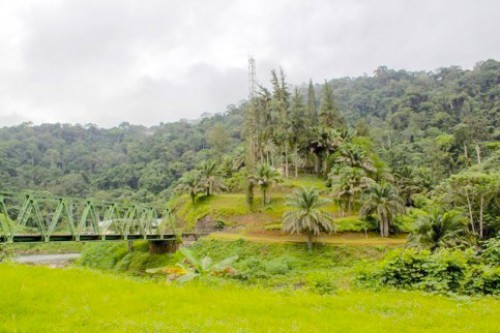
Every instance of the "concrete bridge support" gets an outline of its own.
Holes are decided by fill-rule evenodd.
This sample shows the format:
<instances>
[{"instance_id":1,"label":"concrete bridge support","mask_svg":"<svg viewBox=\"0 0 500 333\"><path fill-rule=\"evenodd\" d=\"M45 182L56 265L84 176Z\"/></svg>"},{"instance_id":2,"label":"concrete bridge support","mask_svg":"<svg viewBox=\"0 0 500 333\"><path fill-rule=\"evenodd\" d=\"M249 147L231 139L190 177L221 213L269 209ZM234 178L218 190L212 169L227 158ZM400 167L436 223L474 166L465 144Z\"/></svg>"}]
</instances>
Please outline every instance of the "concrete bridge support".
<instances>
[{"instance_id":1,"label":"concrete bridge support","mask_svg":"<svg viewBox=\"0 0 500 333\"><path fill-rule=\"evenodd\" d=\"M179 246L179 242L178 244L176 240L153 240L149 242L149 250L150 254L157 254L174 253L178 250Z\"/></svg>"}]
</instances>

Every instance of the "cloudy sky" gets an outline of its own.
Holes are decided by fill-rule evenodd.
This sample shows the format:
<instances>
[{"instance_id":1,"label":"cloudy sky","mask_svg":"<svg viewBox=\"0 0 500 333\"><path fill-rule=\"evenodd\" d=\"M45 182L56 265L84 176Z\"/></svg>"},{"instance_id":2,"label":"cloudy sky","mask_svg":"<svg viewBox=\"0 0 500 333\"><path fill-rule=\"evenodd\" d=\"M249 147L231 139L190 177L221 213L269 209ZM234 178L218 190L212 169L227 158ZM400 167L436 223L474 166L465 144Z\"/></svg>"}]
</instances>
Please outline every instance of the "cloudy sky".
<instances>
[{"instance_id":1,"label":"cloudy sky","mask_svg":"<svg viewBox=\"0 0 500 333\"><path fill-rule=\"evenodd\" d=\"M344 76L370 75L379 64L398 69L429 70L451 65L471 68L477 61L500 57L500 2L496 0L413 0L299 0L248 1L238 0L170 0L17 0L0 0L0 126L18 124L24 121L39 123L48 122L93 123L105 127L115 126L124 121L136 124L153 125L185 118L195 118L205 112L223 112L228 104L237 103L247 96L247 61L249 53L256 59L258 80L267 83L271 68L283 67L290 83L300 84L312 78L316 82Z\"/></svg>"}]
</instances>

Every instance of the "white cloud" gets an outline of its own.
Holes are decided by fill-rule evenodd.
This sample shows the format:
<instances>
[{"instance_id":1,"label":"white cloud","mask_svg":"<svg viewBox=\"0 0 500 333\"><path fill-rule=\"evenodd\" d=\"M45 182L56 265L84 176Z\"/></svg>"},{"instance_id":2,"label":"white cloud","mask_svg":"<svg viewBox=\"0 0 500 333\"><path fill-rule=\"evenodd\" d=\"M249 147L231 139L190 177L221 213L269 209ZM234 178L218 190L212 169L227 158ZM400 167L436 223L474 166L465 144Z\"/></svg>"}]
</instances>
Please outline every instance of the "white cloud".
<instances>
[{"instance_id":1,"label":"white cloud","mask_svg":"<svg viewBox=\"0 0 500 333\"><path fill-rule=\"evenodd\" d=\"M311 78L316 81L342 76L370 73L379 65L414 70L431 70L441 66L456 65L471 67L476 61L497 57L500 52L500 44L494 34L499 28L500 6L495 0L463 1L401 1L397 0L377 1L318 0L245 1L216 0L203 2L192 0L182 1L140 0L106 1L90 0L14 1L0 0L0 125L13 124L21 121L97 123L102 126L113 126L125 121L150 125L182 118L194 118L205 112L224 112L226 104L235 103L247 96L247 55L252 54L256 59L259 80L266 83L271 69L280 66L284 68L290 82L299 84Z\"/></svg>"}]
</instances>

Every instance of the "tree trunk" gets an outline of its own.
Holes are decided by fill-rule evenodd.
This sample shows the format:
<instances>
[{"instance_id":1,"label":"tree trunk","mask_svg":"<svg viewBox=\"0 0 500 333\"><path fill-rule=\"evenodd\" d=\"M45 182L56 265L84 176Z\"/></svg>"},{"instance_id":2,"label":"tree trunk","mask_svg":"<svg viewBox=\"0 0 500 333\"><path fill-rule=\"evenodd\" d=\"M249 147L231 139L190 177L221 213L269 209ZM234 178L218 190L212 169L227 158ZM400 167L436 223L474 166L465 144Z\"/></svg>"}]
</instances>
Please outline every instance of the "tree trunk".
<instances>
[{"instance_id":1,"label":"tree trunk","mask_svg":"<svg viewBox=\"0 0 500 333\"><path fill-rule=\"evenodd\" d=\"M295 178L298 178L298 147L296 143L295 148L295 155L294 160L295 160L294 162L295 166L294 164L295 170Z\"/></svg>"},{"instance_id":2,"label":"tree trunk","mask_svg":"<svg viewBox=\"0 0 500 333\"><path fill-rule=\"evenodd\" d=\"M314 154L314 169L316 170L314 170L317 175L319 175L319 171L320 159L318 155Z\"/></svg>"},{"instance_id":3,"label":"tree trunk","mask_svg":"<svg viewBox=\"0 0 500 333\"><path fill-rule=\"evenodd\" d=\"M484 207L483 209L484 203L484 196L482 193L480 197L480 201L479 222L479 235L482 240L483 237L483 215Z\"/></svg>"},{"instance_id":4,"label":"tree trunk","mask_svg":"<svg viewBox=\"0 0 500 333\"><path fill-rule=\"evenodd\" d=\"M384 221L383 216L380 211L379 213L378 211L379 225L380 233L381 237L384 237Z\"/></svg>"},{"instance_id":5,"label":"tree trunk","mask_svg":"<svg viewBox=\"0 0 500 333\"><path fill-rule=\"evenodd\" d=\"M288 152L288 144L285 144L285 177L288 178L289 176L289 169Z\"/></svg>"},{"instance_id":6,"label":"tree trunk","mask_svg":"<svg viewBox=\"0 0 500 333\"><path fill-rule=\"evenodd\" d=\"M307 241L308 251L311 252L312 252L313 239L313 235L312 233L308 233L307 236Z\"/></svg>"},{"instance_id":7,"label":"tree trunk","mask_svg":"<svg viewBox=\"0 0 500 333\"><path fill-rule=\"evenodd\" d=\"M479 143L476 143L476 147L477 161L478 164L481 164L481 151Z\"/></svg>"},{"instance_id":8,"label":"tree trunk","mask_svg":"<svg viewBox=\"0 0 500 333\"><path fill-rule=\"evenodd\" d=\"M265 206L267 201L267 196L266 194L267 190L263 189L262 190L262 205Z\"/></svg>"},{"instance_id":9,"label":"tree trunk","mask_svg":"<svg viewBox=\"0 0 500 333\"><path fill-rule=\"evenodd\" d=\"M475 233L474 220L473 221L472 205L470 199L468 190L466 190L466 195L468 206L468 208L470 220L472 231L474 233Z\"/></svg>"}]
</instances>

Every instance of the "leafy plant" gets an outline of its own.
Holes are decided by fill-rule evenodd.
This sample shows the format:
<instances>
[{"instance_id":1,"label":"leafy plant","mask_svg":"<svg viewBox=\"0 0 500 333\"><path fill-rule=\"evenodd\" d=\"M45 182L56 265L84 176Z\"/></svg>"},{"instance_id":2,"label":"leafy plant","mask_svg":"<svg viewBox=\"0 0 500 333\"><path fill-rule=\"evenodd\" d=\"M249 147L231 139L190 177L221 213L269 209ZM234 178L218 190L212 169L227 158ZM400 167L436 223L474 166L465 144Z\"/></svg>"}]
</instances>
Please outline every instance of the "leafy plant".
<instances>
[{"instance_id":1,"label":"leafy plant","mask_svg":"<svg viewBox=\"0 0 500 333\"><path fill-rule=\"evenodd\" d=\"M201 259L197 258L191 251L186 248L181 248L180 251L185 257L184 262L180 263L177 263L177 267L163 267L148 269L145 272L152 274L167 274L167 280L175 280L181 283L186 282L200 276L212 275L216 276L230 273L234 273L234 268L230 265L237 260L239 256L232 256L215 263L213 261L208 255Z\"/></svg>"}]
</instances>

